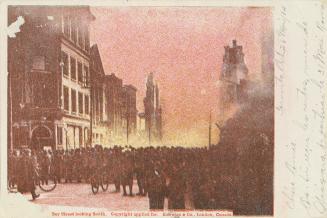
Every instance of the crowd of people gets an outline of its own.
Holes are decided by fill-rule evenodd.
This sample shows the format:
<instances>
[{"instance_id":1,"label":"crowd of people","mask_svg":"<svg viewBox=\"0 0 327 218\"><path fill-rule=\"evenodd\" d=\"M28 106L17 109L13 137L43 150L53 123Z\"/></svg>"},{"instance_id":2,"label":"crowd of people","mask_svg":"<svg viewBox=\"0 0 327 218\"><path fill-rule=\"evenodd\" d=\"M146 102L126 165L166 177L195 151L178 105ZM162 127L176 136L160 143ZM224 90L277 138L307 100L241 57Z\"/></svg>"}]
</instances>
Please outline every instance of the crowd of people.
<instances>
[{"instance_id":1,"label":"crowd of people","mask_svg":"<svg viewBox=\"0 0 327 218\"><path fill-rule=\"evenodd\" d=\"M31 191L33 199L39 196L35 194L35 187L32 182L38 176L53 174L59 183L84 182L89 182L89 179L96 174L100 174L105 173L114 185L116 192L120 192L121 186L123 190L123 196L132 196L135 194L143 196L148 196L150 209L163 209L164 205L164 199L168 197L168 207L171 209L185 209L185 199L186 193L195 209L214 209L219 207L215 190L218 188L218 173L217 165L212 150L205 148L157 147L134 148L130 146L115 146L111 148L104 148L97 144L95 147L85 148L80 148L72 150L47 150L27 150L11 152L9 156L9 178L10 183L17 183L19 192ZM138 193L133 193L133 180L137 179Z\"/></svg>"}]
</instances>

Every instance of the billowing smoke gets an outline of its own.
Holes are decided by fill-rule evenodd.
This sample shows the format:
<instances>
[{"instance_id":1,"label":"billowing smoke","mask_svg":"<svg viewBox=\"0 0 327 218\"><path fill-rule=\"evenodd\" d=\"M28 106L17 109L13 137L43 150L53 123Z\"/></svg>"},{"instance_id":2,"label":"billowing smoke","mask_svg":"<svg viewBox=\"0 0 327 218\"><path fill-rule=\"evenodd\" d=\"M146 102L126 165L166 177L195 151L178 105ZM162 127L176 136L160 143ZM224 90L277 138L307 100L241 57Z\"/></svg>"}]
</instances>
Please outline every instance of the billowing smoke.
<instances>
[{"instance_id":1,"label":"billowing smoke","mask_svg":"<svg viewBox=\"0 0 327 218\"><path fill-rule=\"evenodd\" d=\"M226 176L232 178L232 183L233 189L238 193L227 193L225 197L230 197L231 195L237 209L234 213L237 214L238 210L247 215L252 215L256 213L260 210L261 214L272 214L273 208L273 180L274 146L274 91L273 68L268 68L256 77L256 79L250 80L246 90L246 100L241 103L235 113L225 121L221 129L220 140L215 149L220 168L220 172L222 172L222 177Z\"/></svg>"}]
</instances>

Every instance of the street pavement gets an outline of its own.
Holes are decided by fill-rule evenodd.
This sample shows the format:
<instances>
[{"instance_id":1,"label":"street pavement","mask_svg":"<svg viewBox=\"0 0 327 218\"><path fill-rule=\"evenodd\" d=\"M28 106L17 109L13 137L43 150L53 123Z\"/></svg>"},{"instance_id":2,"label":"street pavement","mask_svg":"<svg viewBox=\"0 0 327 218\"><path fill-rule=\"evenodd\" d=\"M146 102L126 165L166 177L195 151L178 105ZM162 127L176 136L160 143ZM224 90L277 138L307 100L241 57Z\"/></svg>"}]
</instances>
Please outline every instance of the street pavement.
<instances>
[{"instance_id":1,"label":"street pavement","mask_svg":"<svg viewBox=\"0 0 327 218\"><path fill-rule=\"evenodd\" d=\"M112 211L119 210L124 210L131 211L129 210L139 211L148 210L149 206L148 197L134 195L133 197L126 196L122 196L122 186L120 194L114 192L115 189L113 184L110 184L108 190L105 192L103 192L100 186L99 191L96 195L92 193L90 184L82 183L71 183L63 184L58 184L55 190L48 192L44 192L38 188L36 192L40 194L40 197L32 202L39 204L53 205L64 206L83 207L94 208L106 208ZM134 194L138 192L138 188L136 182L134 182L133 189ZM30 193L24 195L27 199L31 199ZM127 186L127 193L129 193L128 188Z\"/></svg>"}]
</instances>

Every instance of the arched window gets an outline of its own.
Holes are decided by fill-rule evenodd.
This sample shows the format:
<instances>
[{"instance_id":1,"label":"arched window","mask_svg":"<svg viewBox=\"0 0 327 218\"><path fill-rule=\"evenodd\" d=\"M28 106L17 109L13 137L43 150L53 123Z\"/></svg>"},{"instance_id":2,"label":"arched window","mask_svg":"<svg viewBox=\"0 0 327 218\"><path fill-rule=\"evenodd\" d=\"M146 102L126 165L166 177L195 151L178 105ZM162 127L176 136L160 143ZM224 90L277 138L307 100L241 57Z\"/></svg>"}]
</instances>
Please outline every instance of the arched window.
<instances>
[{"instance_id":1,"label":"arched window","mask_svg":"<svg viewBox=\"0 0 327 218\"><path fill-rule=\"evenodd\" d=\"M52 132L48 127L44 126L38 126L32 130L32 136L40 138L51 138L52 134Z\"/></svg>"},{"instance_id":2,"label":"arched window","mask_svg":"<svg viewBox=\"0 0 327 218\"><path fill-rule=\"evenodd\" d=\"M34 127L31 132L31 147L37 149L41 149L45 146L54 146L54 142L52 136L53 135L51 129L48 127L43 125L39 125L39 126Z\"/></svg>"}]
</instances>

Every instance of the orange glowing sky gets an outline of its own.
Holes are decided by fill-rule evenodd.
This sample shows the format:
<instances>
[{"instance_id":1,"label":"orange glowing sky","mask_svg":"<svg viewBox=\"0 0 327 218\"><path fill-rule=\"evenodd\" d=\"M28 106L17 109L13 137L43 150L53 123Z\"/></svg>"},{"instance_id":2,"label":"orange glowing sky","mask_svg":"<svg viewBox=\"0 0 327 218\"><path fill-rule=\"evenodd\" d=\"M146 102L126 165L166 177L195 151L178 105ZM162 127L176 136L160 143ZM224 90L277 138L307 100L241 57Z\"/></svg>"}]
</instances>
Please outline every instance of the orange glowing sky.
<instances>
[{"instance_id":1,"label":"orange glowing sky","mask_svg":"<svg viewBox=\"0 0 327 218\"><path fill-rule=\"evenodd\" d=\"M164 136L168 138L180 138L182 143L203 145L207 143L209 111L212 110L214 121L218 112L218 91L217 82L219 77L224 51L224 46L230 44L234 38L242 45L245 55L245 59L250 74L259 73L261 68L261 43L262 35L272 34L272 12L270 8L230 8L208 7L98 7L90 9L96 18L91 25L91 43L97 43L99 48L103 64L106 74L114 73L123 80L123 84L132 84L138 89L137 96L139 113L143 111L143 98L145 94L145 84L147 73L153 72L160 89L163 114ZM213 128L213 136L217 134ZM213 137L214 142L217 137Z\"/></svg>"}]
</instances>

